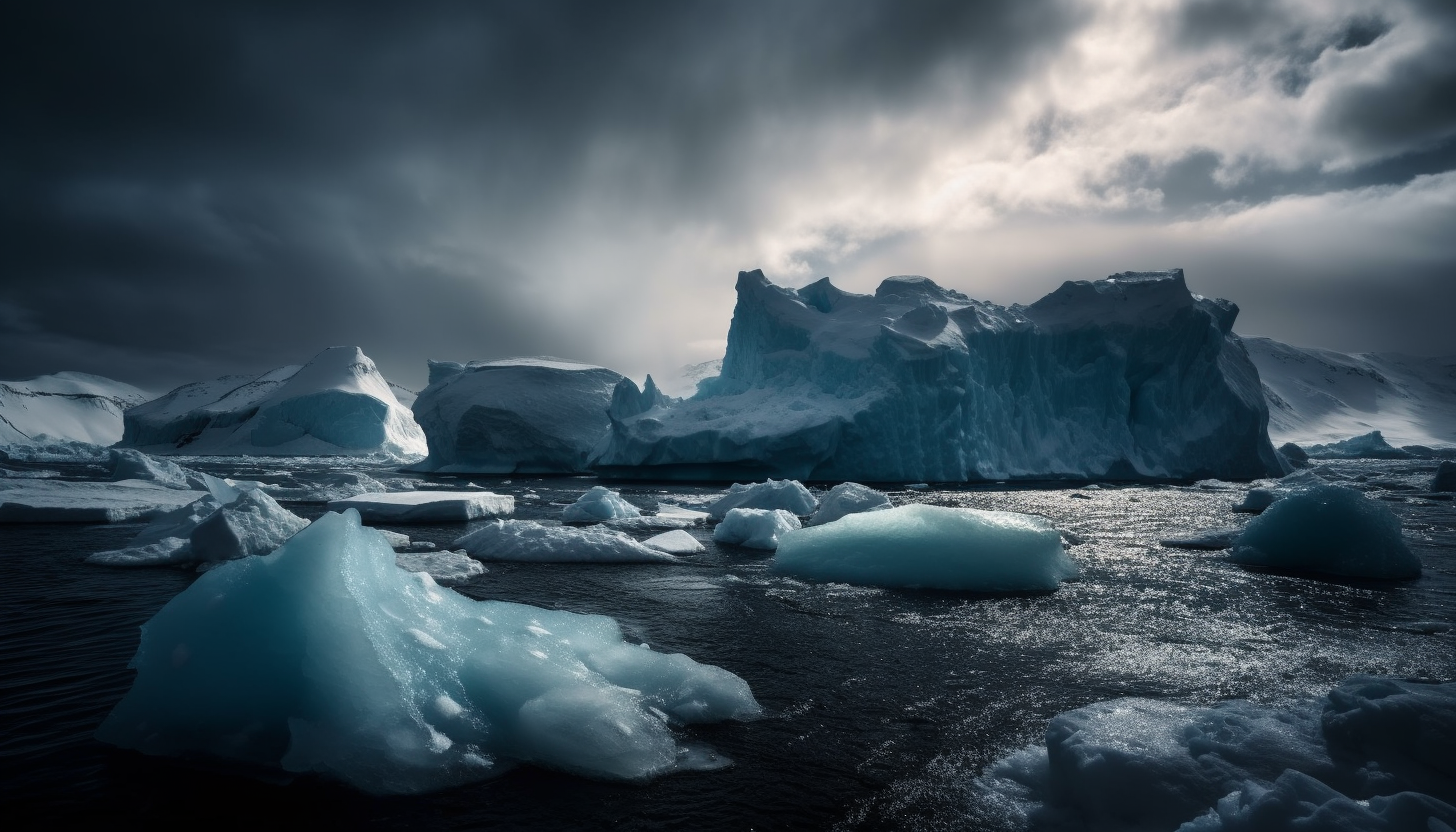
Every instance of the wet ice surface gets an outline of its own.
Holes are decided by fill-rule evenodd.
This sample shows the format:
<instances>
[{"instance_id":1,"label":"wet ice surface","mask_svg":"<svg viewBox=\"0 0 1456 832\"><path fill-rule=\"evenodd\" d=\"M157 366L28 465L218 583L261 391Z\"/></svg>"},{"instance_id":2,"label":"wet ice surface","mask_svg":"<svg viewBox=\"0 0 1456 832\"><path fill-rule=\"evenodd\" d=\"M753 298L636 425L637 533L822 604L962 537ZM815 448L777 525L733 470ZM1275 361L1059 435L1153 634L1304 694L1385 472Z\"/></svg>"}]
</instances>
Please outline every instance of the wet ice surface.
<instances>
[{"instance_id":1,"label":"wet ice surface","mask_svg":"<svg viewBox=\"0 0 1456 832\"><path fill-rule=\"evenodd\" d=\"M129 685L138 627L195 576L162 568L120 573L81 564L87 553L126 544L138 527L24 526L4 529L0 766L4 802L111 819L210 818L220 804L240 818L265 820L283 811L324 810L353 825L558 829L599 828L995 828L996 807L976 804L970 781L989 763L1041 738L1051 716L1089 703L1133 694L1196 706L1238 696L1276 705L1322 694L1348 674L1367 673L1450 680L1456 668L1456 507L1420 497L1434 467L1430 462L1334 462L1321 467L1367 489L1401 516L1409 545L1426 563L1421 580L1401 583L1333 582L1246 570L1223 560L1223 553L1164 549L1158 540L1248 522L1230 510L1248 487L886 489L897 505L908 501L1043 514L1078 543L1069 550L1082 576L1051 594L990 596L814 584L769 573L770 553L715 544L705 526L687 530L707 548L674 564L492 564L489 572L459 588L468 595L613 616L631 639L725 668L746 679L768 715L758 722L697 727L686 734L736 761L727 771L668 776L645 787L608 784L526 768L491 782L421 797L378 801L314 779L283 786L107 749L89 736ZM516 518L551 520L597 481L589 478L434 478L425 480L384 468L357 469L382 482L456 488L472 483L516 498ZM329 467L269 461L196 463L202 471L278 483L321 477ZM625 498L649 512L659 499L690 506L708 503L720 488L635 483L620 488ZM395 529L444 548L471 526L453 524ZM288 504L305 518L322 514L322 505Z\"/></svg>"}]
</instances>

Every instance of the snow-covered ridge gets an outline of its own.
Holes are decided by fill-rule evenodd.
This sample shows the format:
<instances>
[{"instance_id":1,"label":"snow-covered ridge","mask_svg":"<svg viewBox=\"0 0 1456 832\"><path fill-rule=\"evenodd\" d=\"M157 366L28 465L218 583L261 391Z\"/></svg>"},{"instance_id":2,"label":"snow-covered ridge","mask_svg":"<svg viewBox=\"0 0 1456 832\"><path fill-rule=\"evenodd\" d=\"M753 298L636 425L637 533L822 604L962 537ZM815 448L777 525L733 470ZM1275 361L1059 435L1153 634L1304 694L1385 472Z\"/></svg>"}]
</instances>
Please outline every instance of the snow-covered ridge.
<instances>
[{"instance_id":1,"label":"snow-covered ridge","mask_svg":"<svg viewBox=\"0 0 1456 832\"><path fill-rule=\"evenodd\" d=\"M402 459L419 458L425 451L423 436L408 410L402 407L372 361L358 347L331 347L303 366L284 366L255 377L231 376L185 385L156 400L127 411L122 445L142 448L151 453L284 456L351 455L383 454Z\"/></svg>"},{"instance_id":2,"label":"snow-covered ridge","mask_svg":"<svg viewBox=\"0 0 1456 832\"><path fill-rule=\"evenodd\" d=\"M1270 415L1269 432L1275 443L1326 444L1379 430L1391 445L1456 445L1456 356L1425 358L1379 353L1346 354L1322 349L1296 347L1263 337L1244 337L1250 357L1258 369Z\"/></svg>"},{"instance_id":3,"label":"snow-covered ridge","mask_svg":"<svg viewBox=\"0 0 1456 832\"><path fill-rule=\"evenodd\" d=\"M770 476L820 480L941 481L1058 478L1165 479L1216 477L1233 480L1278 474L1282 469L1265 432L1268 416L1256 371L1232 327L1238 307L1189 293L1181 269L1122 274L1098 281L1070 281L1033 305L1004 307L973 299L918 276L888 277L872 296L845 292L824 279L796 291L774 285L759 271L739 273L738 298L720 376L703 380L694 398L616 421L592 461L596 470L612 476L660 479L735 479Z\"/></svg>"},{"instance_id":4,"label":"snow-covered ridge","mask_svg":"<svg viewBox=\"0 0 1456 832\"><path fill-rule=\"evenodd\" d=\"M100 445L110 445L122 437L122 412L148 400L150 395L134 386L97 375L68 371L38 377L25 381L0 381L0 444L27 443L43 436L65 441L77 441Z\"/></svg>"}]
</instances>

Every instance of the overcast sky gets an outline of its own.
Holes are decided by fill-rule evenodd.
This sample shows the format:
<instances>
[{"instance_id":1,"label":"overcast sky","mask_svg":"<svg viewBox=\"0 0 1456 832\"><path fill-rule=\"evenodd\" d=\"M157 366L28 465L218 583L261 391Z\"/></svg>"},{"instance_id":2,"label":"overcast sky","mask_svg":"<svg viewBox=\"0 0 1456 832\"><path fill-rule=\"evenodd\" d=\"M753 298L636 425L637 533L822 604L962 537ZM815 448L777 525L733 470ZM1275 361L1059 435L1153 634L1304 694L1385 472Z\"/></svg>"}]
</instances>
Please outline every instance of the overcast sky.
<instances>
[{"instance_id":1,"label":"overcast sky","mask_svg":"<svg viewBox=\"0 0 1456 832\"><path fill-rule=\"evenodd\" d=\"M1192 290L1240 304L1239 332L1348 351L1456 354L1456 10L1451 0L1300 0L908 2L904 0L374 3L43 2L10 9L0 35L0 379L74 368L162 391L181 382L305 361L326 345L358 344L401 384L421 386L427 358L463 360L543 353L601 363L636 377L722 356L737 271L761 267L775 282L798 287L827 274L840 287L868 293L887 275L912 273L996 303L1031 302L1068 279L1096 279L1117 271L1185 267Z\"/></svg>"}]
</instances>

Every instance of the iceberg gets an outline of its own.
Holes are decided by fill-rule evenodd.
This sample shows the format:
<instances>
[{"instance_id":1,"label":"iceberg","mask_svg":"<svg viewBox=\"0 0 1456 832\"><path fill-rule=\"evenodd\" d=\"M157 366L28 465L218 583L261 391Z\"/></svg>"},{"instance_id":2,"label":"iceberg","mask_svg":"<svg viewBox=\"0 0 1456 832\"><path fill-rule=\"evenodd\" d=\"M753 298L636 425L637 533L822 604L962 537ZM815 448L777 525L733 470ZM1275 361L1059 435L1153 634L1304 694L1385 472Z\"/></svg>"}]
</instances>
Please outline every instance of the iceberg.
<instances>
[{"instance_id":1,"label":"iceberg","mask_svg":"<svg viewBox=\"0 0 1456 832\"><path fill-rule=\"evenodd\" d=\"M398 569L394 552L351 511L326 514L269 556L233 561L204 574L146 623L133 666L137 679L95 734L103 742L153 755L199 756L277 771L322 774L374 794L421 793L484 779L519 761L604 779L641 781L679 769L723 765L709 755L689 753L673 734L674 725L752 718L761 712L746 682L726 670L626 642L615 620L512 603L471 600L439 585L426 574Z\"/></svg>"},{"instance_id":2,"label":"iceberg","mask_svg":"<svg viewBox=\"0 0 1456 832\"><path fill-rule=\"evenodd\" d=\"M519 358L464 364L430 361L430 385L420 393L412 408L428 442L428 458L414 466L415 470L500 474L523 473L585 473L588 454L609 428L608 412L622 375L606 368L548 358Z\"/></svg>"},{"instance_id":3,"label":"iceberg","mask_svg":"<svg viewBox=\"0 0 1456 832\"><path fill-rule=\"evenodd\" d=\"M818 505L818 501L801 483L791 480L776 481L771 479L765 482L749 484L734 483L727 494L708 507L709 517L722 520L732 509L760 509L765 510L782 509L796 516L807 516L813 513Z\"/></svg>"},{"instance_id":4,"label":"iceberg","mask_svg":"<svg viewBox=\"0 0 1456 832\"><path fill-rule=\"evenodd\" d=\"M612 563L655 562L673 562L677 559L666 552L649 547L622 533L597 527L578 528L561 526L547 526L530 521L514 520L497 520L472 531L453 542L452 547L464 549L472 556L484 560L556 563L577 562Z\"/></svg>"},{"instance_id":5,"label":"iceberg","mask_svg":"<svg viewBox=\"0 0 1456 832\"><path fill-rule=\"evenodd\" d=\"M1249 566L1345 577L1377 579L1419 579L1422 567L1420 559L1404 544L1399 520L1389 508L1348 487L1332 485L1311 485L1290 490L1244 528L1229 556L1230 561Z\"/></svg>"},{"instance_id":6,"label":"iceberg","mask_svg":"<svg viewBox=\"0 0 1456 832\"><path fill-rule=\"evenodd\" d=\"M893 507L888 497L883 493L857 483L847 482L836 485L825 495L820 505L806 525L813 526L831 522L849 514L881 510Z\"/></svg>"},{"instance_id":7,"label":"iceberg","mask_svg":"<svg viewBox=\"0 0 1456 832\"><path fill-rule=\"evenodd\" d=\"M1437 830L1456 822L1456 779L1446 747L1456 728L1456 684L1432 684L1359 676L1346 680L1322 699L1280 709L1234 700L1204 708L1136 698L1097 703L1056 716L1048 725L1044 744L1028 747L991 765L972 786L972 798L1031 828L1228 830L1365 829Z\"/></svg>"},{"instance_id":8,"label":"iceberg","mask_svg":"<svg viewBox=\"0 0 1456 832\"><path fill-rule=\"evenodd\" d=\"M1272 489L1261 487L1250 488L1241 502L1232 506L1233 512L1256 514L1262 513L1281 496Z\"/></svg>"},{"instance_id":9,"label":"iceberg","mask_svg":"<svg viewBox=\"0 0 1456 832\"><path fill-rule=\"evenodd\" d=\"M798 517L789 511L782 509L735 508L728 511L722 520L713 530L713 538L717 542L757 549L773 550L779 547L781 536L786 532L802 528Z\"/></svg>"},{"instance_id":10,"label":"iceberg","mask_svg":"<svg viewBox=\"0 0 1456 832\"><path fill-rule=\"evenodd\" d=\"M1449 492L1456 491L1456 461L1447 460L1440 463L1429 484L1429 490L1433 492Z\"/></svg>"},{"instance_id":11,"label":"iceberg","mask_svg":"<svg viewBox=\"0 0 1456 832\"><path fill-rule=\"evenodd\" d=\"M735 479L747 476L861 482L945 482L1054 478L1137 480L1218 478L1243 480L1279 475L1284 469L1267 436L1268 413L1256 371L1232 328L1238 307L1189 293L1181 269L1164 272L1124 273L1100 281L1070 281L1033 305L1004 307L971 299L920 277L888 277L872 296L843 292L824 279L798 290L773 286L760 271L739 273L737 302L720 375L702 381L694 398L614 421L591 466L604 476L641 479Z\"/></svg>"},{"instance_id":12,"label":"iceberg","mask_svg":"<svg viewBox=\"0 0 1456 832\"><path fill-rule=\"evenodd\" d=\"M155 459L134 449L111 449L108 453L108 463L110 479L116 481L131 479L149 481L168 487L192 490L206 490L206 485L201 474L168 461Z\"/></svg>"},{"instance_id":13,"label":"iceberg","mask_svg":"<svg viewBox=\"0 0 1456 832\"><path fill-rule=\"evenodd\" d=\"M620 494L602 486L594 486L562 511L562 521L569 523L594 523L640 517L642 512L635 506L625 500Z\"/></svg>"},{"instance_id":14,"label":"iceberg","mask_svg":"<svg viewBox=\"0 0 1456 832\"><path fill-rule=\"evenodd\" d=\"M191 503L205 496L205 492L180 490L144 480L125 480L117 482L82 482L32 478L2 478L0 482L0 523L112 523L154 519L160 515Z\"/></svg>"},{"instance_id":15,"label":"iceberg","mask_svg":"<svg viewBox=\"0 0 1456 832\"><path fill-rule=\"evenodd\" d=\"M371 360L358 347L332 347L320 353L306 365L282 367L255 377L233 376L184 385L153 401L127 411L121 445L161 454L279 456L358 456L379 455L398 460L416 460L426 452L424 436L409 411L402 406Z\"/></svg>"},{"instance_id":16,"label":"iceberg","mask_svg":"<svg viewBox=\"0 0 1456 832\"><path fill-rule=\"evenodd\" d=\"M875 586L989 592L1050 591L1079 574L1078 566L1066 555L1059 531L1044 517L1019 513L912 504L878 511L849 515L830 523L783 534L771 567L778 572L815 580Z\"/></svg>"},{"instance_id":17,"label":"iceberg","mask_svg":"<svg viewBox=\"0 0 1456 832\"><path fill-rule=\"evenodd\" d=\"M45 439L64 442L73 441L96 445L111 445L122 437L124 411L148 401L152 396L133 386L100 376L68 371L21 381L0 381L0 445L21 444L30 445L43 443Z\"/></svg>"},{"instance_id":18,"label":"iceberg","mask_svg":"<svg viewBox=\"0 0 1456 832\"><path fill-rule=\"evenodd\" d=\"M349 509L355 509L366 523L385 523L408 524L467 522L471 520L509 515L514 511L514 497L485 491L431 491L367 493L328 502L329 510L339 512Z\"/></svg>"}]
</instances>

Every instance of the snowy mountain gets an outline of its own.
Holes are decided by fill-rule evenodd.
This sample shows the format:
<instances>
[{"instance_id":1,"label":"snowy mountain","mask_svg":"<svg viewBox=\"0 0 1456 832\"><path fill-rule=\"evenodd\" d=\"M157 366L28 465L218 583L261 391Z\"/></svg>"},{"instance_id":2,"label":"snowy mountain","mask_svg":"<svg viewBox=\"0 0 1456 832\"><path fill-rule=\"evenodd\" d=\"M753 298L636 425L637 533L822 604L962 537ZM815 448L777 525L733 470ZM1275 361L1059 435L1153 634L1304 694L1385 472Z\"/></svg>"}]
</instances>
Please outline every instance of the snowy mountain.
<instances>
[{"instance_id":1,"label":"snowy mountain","mask_svg":"<svg viewBox=\"0 0 1456 832\"><path fill-rule=\"evenodd\" d=\"M123 445L163 454L297 456L382 454L403 459L414 459L425 453L424 437L408 410L402 406L371 360L356 347L335 347L325 350L307 364L284 366L254 377L231 376L185 385L126 413Z\"/></svg>"},{"instance_id":2,"label":"snowy mountain","mask_svg":"<svg viewBox=\"0 0 1456 832\"><path fill-rule=\"evenodd\" d=\"M55 439L78 441L108 446L121 438L123 430L123 411L147 401L151 395L133 386L100 376L77 372L61 372L24 381L0 381L0 444L28 443L44 435Z\"/></svg>"},{"instance_id":3,"label":"snowy mountain","mask_svg":"<svg viewBox=\"0 0 1456 832\"><path fill-rule=\"evenodd\" d=\"M1443 358L1418 358L1394 354L1366 353L1350 355L1329 350L1295 347L1263 337L1243 338L1251 359L1258 369L1270 415L1269 433L1276 445L1291 441L1297 444L1330 443L1378 430L1391 445L1456 445L1456 356Z\"/></svg>"},{"instance_id":4,"label":"snowy mountain","mask_svg":"<svg viewBox=\"0 0 1456 832\"><path fill-rule=\"evenodd\" d=\"M592 465L608 476L675 479L732 479L763 476L860 481L956 481L1057 478L1254 478L1283 471L1266 434L1268 415L1255 370L1232 327L1238 307L1190 294L1181 271L1118 274L1105 280L1070 282L1031 306L1003 307L972 299L917 276L888 277L872 296L843 292L824 279L797 291L775 286L759 271L739 273L736 306L720 376L703 381L696 398L615 421Z\"/></svg>"},{"instance_id":5,"label":"snowy mountain","mask_svg":"<svg viewBox=\"0 0 1456 832\"><path fill-rule=\"evenodd\" d=\"M428 441L429 457L415 468L425 471L489 473L585 473L588 454L609 428L608 413L616 386L624 377L610 369L554 358L538 357L467 363L430 361L430 384L416 399L412 409Z\"/></svg>"}]
</instances>

